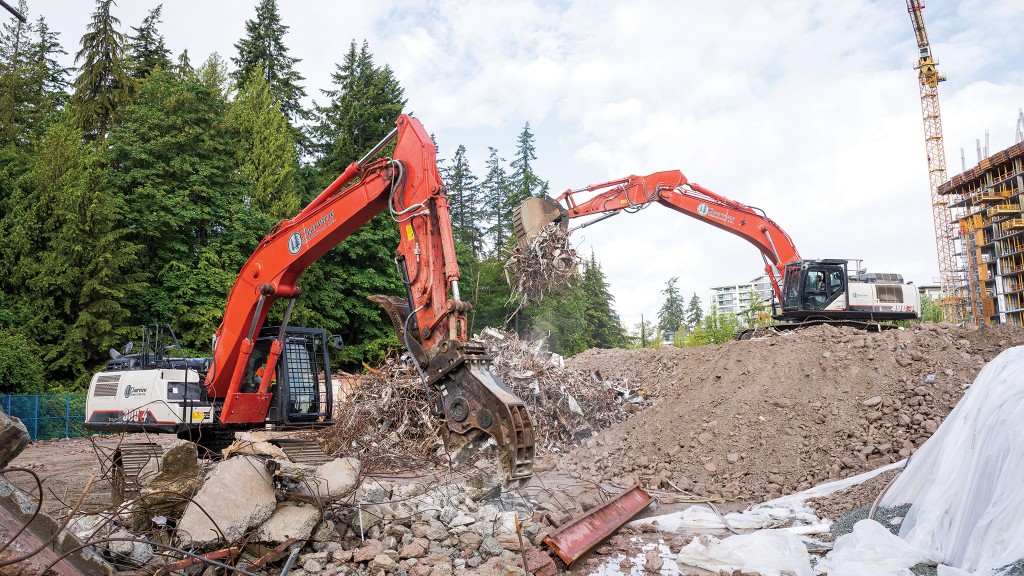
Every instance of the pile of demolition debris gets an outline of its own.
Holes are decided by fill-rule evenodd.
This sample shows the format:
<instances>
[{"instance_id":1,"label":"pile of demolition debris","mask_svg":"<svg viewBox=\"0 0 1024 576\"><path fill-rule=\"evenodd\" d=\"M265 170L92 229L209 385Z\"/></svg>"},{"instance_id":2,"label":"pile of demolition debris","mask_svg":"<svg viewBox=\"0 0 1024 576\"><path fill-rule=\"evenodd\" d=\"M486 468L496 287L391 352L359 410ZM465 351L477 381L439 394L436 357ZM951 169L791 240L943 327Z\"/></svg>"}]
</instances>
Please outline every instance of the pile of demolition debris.
<instances>
[{"instance_id":1,"label":"pile of demolition debris","mask_svg":"<svg viewBox=\"0 0 1024 576\"><path fill-rule=\"evenodd\" d=\"M520 308L539 301L548 293L561 286L568 284L579 276L579 268L582 261L570 243L568 230L552 223L542 228L531 244L519 243L512 250L504 267L507 280L512 289L512 299L518 302Z\"/></svg>"},{"instance_id":2,"label":"pile of demolition debris","mask_svg":"<svg viewBox=\"0 0 1024 576\"><path fill-rule=\"evenodd\" d=\"M337 458L318 465L294 462L260 432L243 433L218 462L199 459L196 444L179 440L153 459L137 474L138 493L120 504L86 514L72 508L59 527L46 513L36 514L34 503L0 476L0 568L7 561L26 573L43 573L50 564L62 574L104 574L142 569L162 575L207 567L235 568L253 574L302 576L318 574L520 574L553 575L556 570L552 557L540 548L543 538L569 519L569 513L548 502L540 502L523 492L503 494L497 476L477 470L460 477L422 477L387 481L367 476L359 459ZM14 436L0 431L6 443L0 447L3 458L16 456L28 435L15 419ZM22 524L31 524L31 530L17 531ZM52 547L48 535L60 535ZM11 423L0 412L0 425ZM57 557L67 551L72 554L62 561Z\"/></svg>"},{"instance_id":3,"label":"pile of demolition debris","mask_svg":"<svg viewBox=\"0 0 1024 576\"><path fill-rule=\"evenodd\" d=\"M494 357L492 368L500 380L524 401L533 420L537 453L566 451L614 423L624 420L647 399L635 390L629 389L625 378L605 379L599 371L567 369L561 357L548 351L543 340L522 340L514 333L485 328L478 337ZM336 425L316 432L316 440L327 454L358 455L373 470L393 470L410 466L436 464L443 451L427 393L415 367L405 357L392 357L380 366L357 378L335 410ZM341 375L334 378L353 381L352 375Z\"/></svg>"},{"instance_id":4,"label":"pile of demolition debris","mask_svg":"<svg viewBox=\"0 0 1024 576\"><path fill-rule=\"evenodd\" d=\"M1024 344L1024 328L1009 325L969 327L927 323L878 333L824 326L716 346L682 349L589 351L570 359L570 367L600 372L607 377L625 377L655 394L649 406L591 439L558 462L565 472L582 480L628 486L638 481L648 488L685 491L707 497L758 501L870 470L914 454L956 404L983 365L1007 347Z\"/></svg>"}]
</instances>

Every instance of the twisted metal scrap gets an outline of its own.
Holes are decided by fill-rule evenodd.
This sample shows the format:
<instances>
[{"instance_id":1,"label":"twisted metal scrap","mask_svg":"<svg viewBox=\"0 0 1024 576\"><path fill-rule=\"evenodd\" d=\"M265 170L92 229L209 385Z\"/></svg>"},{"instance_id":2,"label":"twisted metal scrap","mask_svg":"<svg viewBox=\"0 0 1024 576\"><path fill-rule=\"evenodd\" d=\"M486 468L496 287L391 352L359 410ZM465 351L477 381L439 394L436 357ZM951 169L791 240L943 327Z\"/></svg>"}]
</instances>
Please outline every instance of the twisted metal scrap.
<instances>
[{"instance_id":1,"label":"twisted metal scrap","mask_svg":"<svg viewBox=\"0 0 1024 576\"><path fill-rule=\"evenodd\" d=\"M623 404L622 390L629 387L625 381L606 380L598 373L567 369L557 363L558 358L547 351L542 340L521 340L512 332L500 332L487 328L479 337L494 357L492 369L502 382L524 401L534 423L536 446L540 451L563 452L628 416ZM315 432L315 439L329 454L357 456L367 466L377 469L405 468L417 462L440 464L439 420L432 414L431 403L414 368L400 359L392 358L358 379L335 410L336 425Z\"/></svg>"},{"instance_id":2,"label":"twisted metal scrap","mask_svg":"<svg viewBox=\"0 0 1024 576\"><path fill-rule=\"evenodd\" d=\"M504 267L506 279L512 289L510 301L518 301L518 310L532 303L538 302L548 293L563 285L568 285L580 275L579 271L582 260L569 242L569 231L556 224L552 224L544 227L529 246L519 244L514 247Z\"/></svg>"},{"instance_id":3,"label":"twisted metal scrap","mask_svg":"<svg viewBox=\"0 0 1024 576\"><path fill-rule=\"evenodd\" d=\"M533 420L536 447L542 452L566 452L600 431L626 419L629 415L624 407L621 391L629 387L625 381L606 379L599 373L565 368L558 355L551 354L546 348L543 340L522 340L513 332L501 332L489 328L482 331L479 338L487 343L489 350L495 358L492 368L501 381L523 400Z\"/></svg>"}]
</instances>

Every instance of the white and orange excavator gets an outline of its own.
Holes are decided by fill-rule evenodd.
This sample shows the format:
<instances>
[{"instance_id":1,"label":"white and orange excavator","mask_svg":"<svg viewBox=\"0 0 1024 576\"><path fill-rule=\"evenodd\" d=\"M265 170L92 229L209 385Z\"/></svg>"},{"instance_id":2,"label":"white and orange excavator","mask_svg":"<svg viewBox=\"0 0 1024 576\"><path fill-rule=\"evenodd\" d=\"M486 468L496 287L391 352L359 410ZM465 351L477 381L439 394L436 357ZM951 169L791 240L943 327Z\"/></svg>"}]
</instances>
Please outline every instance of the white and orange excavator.
<instances>
[{"instance_id":1,"label":"white and orange excavator","mask_svg":"<svg viewBox=\"0 0 1024 576\"><path fill-rule=\"evenodd\" d=\"M555 224L568 227L570 219L597 216L576 227L584 227L623 212L633 212L656 203L743 238L758 249L765 262L764 270L774 290L773 317L787 327L825 323L857 326L866 328L877 327L880 321L913 319L920 317L920 297L915 286L904 283L901 274L868 273L857 265L851 270L850 259L803 260L791 237L761 210L724 197L690 181L678 169L642 176L632 176L566 191L556 198L529 198L515 210L513 220L516 233L521 242L530 243L546 225Z\"/></svg>"},{"instance_id":2,"label":"white and orange excavator","mask_svg":"<svg viewBox=\"0 0 1024 576\"><path fill-rule=\"evenodd\" d=\"M442 430L450 447L473 449L493 439L499 450L499 466L507 482L528 480L532 474L534 443L532 422L522 401L503 385L491 369L492 357L467 334L467 314L471 306L460 299L458 267L451 229L448 199L437 167L435 146L417 118L401 115L394 130L361 160L354 163L297 215L278 224L261 242L242 268L227 299L223 320L216 334L211 358L186 358L169 328L155 327L144 332L140 350L113 351L105 369L93 377L88 392L85 428L105 432L167 432L215 448L224 447L239 430L333 425L327 333L321 329L288 326L303 271L379 213L388 212L401 233L395 259L405 290L405 298L383 296L370 297L384 306L432 398L434 415L443 420ZM288 301L281 326L263 326L269 310L276 300ZM393 141L395 150L389 157L375 158Z\"/></svg>"}]
</instances>

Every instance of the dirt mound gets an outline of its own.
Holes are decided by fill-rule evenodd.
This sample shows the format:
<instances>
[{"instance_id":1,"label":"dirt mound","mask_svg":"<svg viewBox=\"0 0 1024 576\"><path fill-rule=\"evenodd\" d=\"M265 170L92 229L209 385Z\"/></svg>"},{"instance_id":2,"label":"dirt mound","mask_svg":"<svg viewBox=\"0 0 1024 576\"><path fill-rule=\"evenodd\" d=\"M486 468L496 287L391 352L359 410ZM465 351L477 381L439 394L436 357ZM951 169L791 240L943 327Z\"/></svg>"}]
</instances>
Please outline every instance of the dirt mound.
<instances>
[{"instance_id":1,"label":"dirt mound","mask_svg":"<svg viewBox=\"0 0 1024 576\"><path fill-rule=\"evenodd\" d=\"M907 456L925 441L957 402L984 364L1007 347L1024 343L1024 328L1011 326L961 328L945 324L926 324L879 333L825 326L714 347L649 350L590 350L569 360L570 368L599 371L605 378L628 378L631 385L645 387L653 397L650 405L627 420L610 428L560 460L558 466L572 476L593 481L609 481L625 486L638 481L651 488L681 489L704 495L758 500L802 489L823 481L846 477Z\"/></svg>"}]
</instances>

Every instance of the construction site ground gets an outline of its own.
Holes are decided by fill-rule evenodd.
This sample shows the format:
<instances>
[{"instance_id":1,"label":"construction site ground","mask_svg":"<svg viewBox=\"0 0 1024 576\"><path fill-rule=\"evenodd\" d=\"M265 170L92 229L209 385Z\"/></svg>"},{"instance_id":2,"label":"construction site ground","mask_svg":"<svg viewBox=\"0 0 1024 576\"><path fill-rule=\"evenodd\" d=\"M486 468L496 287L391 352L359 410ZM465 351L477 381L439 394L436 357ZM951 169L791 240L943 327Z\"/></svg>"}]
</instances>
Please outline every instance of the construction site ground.
<instances>
[{"instance_id":1,"label":"construction site ground","mask_svg":"<svg viewBox=\"0 0 1024 576\"><path fill-rule=\"evenodd\" d=\"M852 476L907 457L931 435L967 389L983 365L1008 347L1024 344L1024 328L1014 326L960 327L944 324L924 324L876 333L827 326L693 349L590 350L566 361L568 370L628 382L630 387L644 390L647 401L626 406L628 417L573 445L551 445L539 458L536 476L522 497L564 513L550 515L556 525L597 504L614 492L640 482L658 501L657 508L643 511L641 518L680 509L694 502L711 501L724 513L829 481ZM97 453L113 448L118 437L46 441L29 446L10 465L35 470L43 480L46 511L57 514L78 497L90 477L103 475ZM657 534L625 528L572 566L569 574L588 574L622 554L621 573L638 573L628 564L643 544L662 540L674 553L693 536ZM824 517L834 520L857 508L870 505L890 475L810 503ZM109 483L97 481L83 507L84 512L110 507ZM462 473L427 469L403 472L395 483L439 476L458 483ZM35 482L29 475L10 473L10 479L35 498ZM171 444L173 437L151 436L151 440ZM585 413L583 417L599 420L601 415ZM702 574L696 568L681 573Z\"/></svg>"}]
</instances>

